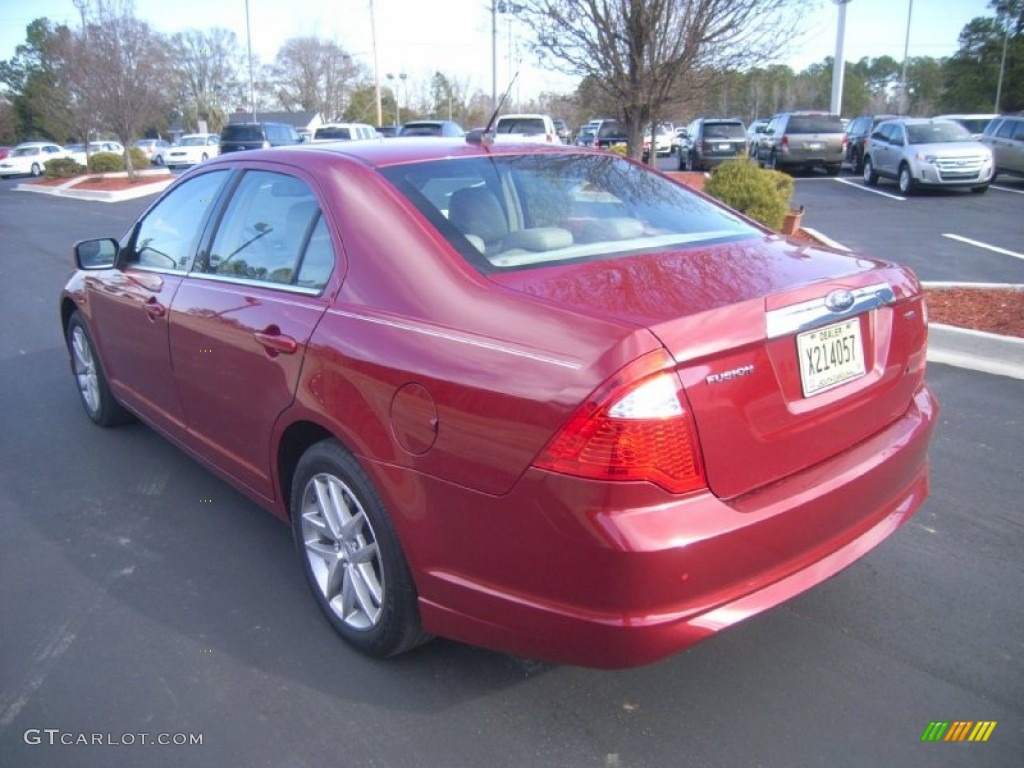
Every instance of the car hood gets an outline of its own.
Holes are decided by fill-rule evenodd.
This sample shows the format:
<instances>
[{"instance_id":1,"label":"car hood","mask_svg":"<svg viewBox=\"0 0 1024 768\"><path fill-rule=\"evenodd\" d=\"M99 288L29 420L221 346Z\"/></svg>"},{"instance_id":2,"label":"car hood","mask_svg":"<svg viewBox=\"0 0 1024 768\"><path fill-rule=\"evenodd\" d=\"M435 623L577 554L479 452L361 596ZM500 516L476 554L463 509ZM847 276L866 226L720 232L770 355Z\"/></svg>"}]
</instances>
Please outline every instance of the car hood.
<instances>
[{"instance_id":1,"label":"car hood","mask_svg":"<svg viewBox=\"0 0 1024 768\"><path fill-rule=\"evenodd\" d=\"M909 147L917 154L939 154L946 157L953 156L976 156L980 154L989 154L989 149L979 142L945 142L925 144L914 144Z\"/></svg>"}]
</instances>

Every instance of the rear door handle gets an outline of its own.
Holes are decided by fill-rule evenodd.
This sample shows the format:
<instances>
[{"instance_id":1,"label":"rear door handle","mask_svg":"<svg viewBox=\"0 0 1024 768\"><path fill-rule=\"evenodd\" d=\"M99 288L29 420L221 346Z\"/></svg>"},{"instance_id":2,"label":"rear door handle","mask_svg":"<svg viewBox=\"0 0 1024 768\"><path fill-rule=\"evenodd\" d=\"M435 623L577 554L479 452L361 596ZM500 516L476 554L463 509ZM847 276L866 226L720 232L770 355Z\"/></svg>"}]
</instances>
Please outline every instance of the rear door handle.
<instances>
[{"instance_id":1,"label":"rear door handle","mask_svg":"<svg viewBox=\"0 0 1024 768\"><path fill-rule=\"evenodd\" d=\"M279 329L275 326L272 326L263 331L258 331L253 334L256 339L272 356L278 353L293 354L298 350L298 342L293 338L289 336L281 334Z\"/></svg>"}]
</instances>

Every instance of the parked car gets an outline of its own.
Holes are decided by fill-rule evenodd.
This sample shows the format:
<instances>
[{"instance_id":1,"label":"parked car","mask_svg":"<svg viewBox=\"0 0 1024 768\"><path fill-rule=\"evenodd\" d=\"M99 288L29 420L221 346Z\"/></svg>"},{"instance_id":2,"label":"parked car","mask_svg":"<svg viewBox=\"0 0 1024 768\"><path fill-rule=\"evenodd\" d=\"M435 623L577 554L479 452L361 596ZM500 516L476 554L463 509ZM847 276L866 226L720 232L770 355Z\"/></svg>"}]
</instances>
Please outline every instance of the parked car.
<instances>
[{"instance_id":1,"label":"parked car","mask_svg":"<svg viewBox=\"0 0 1024 768\"><path fill-rule=\"evenodd\" d=\"M318 127L313 133L311 142L316 143L327 141L342 141L375 139L380 138L378 130L369 124L361 123L330 123Z\"/></svg>"},{"instance_id":2,"label":"parked car","mask_svg":"<svg viewBox=\"0 0 1024 768\"><path fill-rule=\"evenodd\" d=\"M881 121L898 118L900 115L884 114L865 114L852 119L847 128L847 142L846 161L855 173L861 174L863 170L864 149L868 139Z\"/></svg>"},{"instance_id":3,"label":"parked car","mask_svg":"<svg viewBox=\"0 0 1024 768\"><path fill-rule=\"evenodd\" d=\"M64 148L53 143L47 142L24 142L16 146L4 159L0 160L0 176L28 175L33 176L40 176L45 170L45 162L49 160L67 157L68 155Z\"/></svg>"},{"instance_id":4,"label":"parked car","mask_svg":"<svg viewBox=\"0 0 1024 768\"><path fill-rule=\"evenodd\" d=\"M759 165L785 171L808 170L822 166L829 175L839 175L846 153L847 138L840 116L821 112L797 111L783 113L773 116L766 127L758 144L757 159Z\"/></svg>"},{"instance_id":5,"label":"parked car","mask_svg":"<svg viewBox=\"0 0 1024 768\"><path fill-rule=\"evenodd\" d=\"M4 159L9 155L13 148L5 146L0 146L0 160Z\"/></svg>"},{"instance_id":6,"label":"parked car","mask_svg":"<svg viewBox=\"0 0 1024 768\"><path fill-rule=\"evenodd\" d=\"M927 494L927 450L938 408L925 381L926 318L920 284L906 267L827 249L800 248L648 167L611 154L553 145L484 146L459 140L345 142L221 155L184 173L122 237L79 242L76 267L60 298L60 319L84 413L98 425L112 425L133 413L292 526L303 570L319 607L342 637L368 654L390 657L436 634L529 657L612 668L653 661L795 596L859 559L910 518ZM255 569L252 551L224 550ZM111 466L109 482L124 482L120 469Z\"/></svg>"},{"instance_id":7,"label":"parked car","mask_svg":"<svg viewBox=\"0 0 1024 768\"><path fill-rule=\"evenodd\" d=\"M603 119L598 122L596 127L592 146L603 149L607 149L613 146L621 144L624 145L628 143L628 136L625 124L616 119Z\"/></svg>"},{"instance_id":8,"label":"parked car","mask_svg":"<svg viewBox=\"0 0 1024 768\"><path fill-rule=\"evenodd\" d=\"M398 133L398 137L430 136L443 137L461 137L466 133L461 126L453 121L443 120L428 120L413 120L404 124Z\"/></svg>"},{"instance_id":9,"label":"parked car","mask_svg":"<svg viewBox=\"0 0 1024 768\"><path fill-rule=\"evenodd\" d=\"M201 133L184 135L176 144L159 150L155 156L155 163L169 168L200 163L219 155L221 138L219 134Z\"/></svg>"},{"instance_id":10,"label":"parked car","mask_svg":"<svg viewBox=\"0 0 1024 768\"><path fill-rule=\"evenodd\" d=\"M900 192L906 195L923 186L942 187L967 187L976 193L983 193L987 190L993 174L993 160L991 150L973 138L969 131L959 123L949 120L921 118L903 118L881 122L869 139L865 152L863 178L866 184L875 185L881 177L896 179Z\"/></svg>"},{"instance_id":11,"label":"parked car","mask_svg":"<svg viewBox=\"0 0 1024 768\"><path fill-rule=\"evenodd\" d=\"M982 144L988 147L993 153L994 170L991 181L995 181L996 174L1011 174L1024 177L1024 114L999 116L990 122L980 140Z\"/></svg>"},{"instance_id":12,"label":"parked car","mask_svg":"<svg viewBox=\"0 0 1024 768\"><path fill-rule=\"evenodd\" d=\"M577 134L575 144L580 147L593 147L595 143L597 130L600 124L601 120L593 120L581 126Z\"/></svg>"},{"instance_id":13,"label":"parked car","mask_svg":"<svg viewBox=\"0 0 1024 768\"><path fill-rule=\"evenodd\" d=\"M769 119L757 118L751 122L747 129L748 154L752 157L756 156L757 144L769 122Z\"/></svg>"},{"instance_id":14,"label":"parked car","mask_svg":"<svg viewBox=\"0 0 1024 768\"><path fill-rule=\"evenodd\" d=\"M133 146L141 150L147 157L150 161L156 164L160 151L170 148L171 143L162 139L143 139L135 142Z\"/></svg>"},{"instance_id":15,"label":"parked car","mask_svg":"<svg viewBox=\"0 0 1024 768\"><path fill-rule=\"evenodd\" d=\"M561 143L566 144L571 144L570 135L570 131L564 119L558 118L554 118L553 122Z\"/></svg>"},{"instance_id":16,"label":"parked car","mask_svg":"<svg viewBox=\"0 0 1024 768\"><path fill-rule=\"evenodd\" d=\"M687 129L688 141L686 151L679 154L679 170L696 171L705 171L710 170L728 160L747 157L747 134L743 123L740 119L711 117L697 119L691 122Z\"/></svg>"},{"instance_id":17,"label":"parked car","mask_svg":"<svg viewBox=\"0 0 1024 768\"><path fill-rule=\"evenodd\" d=\"M967 114L947 114L935 116L935 119L939 119L952 120L960 124L967 129L974 139L979 139L993 118L999 117L995 114L983 113L969 113Z\"/></svg>"},{"instance_id":18,"label":"parked car","mask_svg":"<svg viewBox=\"0 0 1024 768\"><path fill-rule=\"evenodd\" d=\"M109 140L89 142L89 156L101 153L111 153L119 155L124 155L124 147L120 142ZM63 147L69 157L84 167L87 163L87 157L84 144L74 144Z\"/></svg>"},{"instance_id":19,"label":"parked car","mask_svg":"<svg viewBox=\"0 0 1024 768\"><path fill-rule=\"evenodd\" d=\"M269 122L239 122L225 125L220 135L219 153L224 154L252 149L260 149L281 146L287 146L301 143L301 137L293 126L285 123Z\"/></svg>"},{"instance_id":20,"label":"parked car","mask_svg":"<svg viewBox=\"0 0 1024 768\"><path fill-rule=\"evenodd\" d=\"M526 114L508 114L498 117L494 125L494 140L498 143L521 143L519 142L557 144L561 142L552 118L545 114L530 113Z\"/></svg>"},{"instance_id":21,"label":"parked car","mask_svg":"<svg viewBox=\"0 0 1024 768\"><path fill-rule=\"evenodd\" d=\"M671 122L663 122L659 126L655 140L656 150L656 156L665 157L672 155L674 151L675 129ZM651 141L651 131L649 125L645 131L643 140L642 157L646 163L649 156Z\"/></svg>"},{"instance_id":22,"label":"parked car","mask_svg":"<svg viewBox=\"0 0 1024 768\"><path fill-rule=\"evenodd\" d=\"M392 138L398 135L399 126L395 125L391 125L389 126L376 126L376 131L381 137L388 138Z\"/></svg>"}]
</instances>

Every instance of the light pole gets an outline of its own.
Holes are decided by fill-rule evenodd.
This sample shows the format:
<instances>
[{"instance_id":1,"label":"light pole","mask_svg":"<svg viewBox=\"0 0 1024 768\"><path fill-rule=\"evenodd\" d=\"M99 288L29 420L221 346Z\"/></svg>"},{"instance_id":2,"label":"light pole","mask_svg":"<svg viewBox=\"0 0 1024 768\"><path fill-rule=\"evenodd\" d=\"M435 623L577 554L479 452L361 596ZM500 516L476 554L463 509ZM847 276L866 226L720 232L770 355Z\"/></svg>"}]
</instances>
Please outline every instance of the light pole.
<instances>
[{"instance_id":1,"label":"light pole","mask_svg":"<svg viewBox=\"0 0 1024 768\"><path fill-rule=\"evenodd\" d=\"M83 47L85 54L82 58L81 64L85 64L89 55L88 32L86 17L86 13L88 8L88 0L73 0L73 4L80 13L81 17L83 41ZM82 117L84 125L84 138L86 165L88 168L90 156L89 142L90 142L88 119L88 109L87 105L79 103L82 110ZM86 78L87 84L83 91L83 96L88 90L88 78Z\"/></svg>"},{"instance_id":2,"label":"light pole","mask_svg":"<svg viewBox=\"0 0 1024 768\"><path fill-rule=\"evenodd\" d=\"M830 112L837 115L841 115L843 83L845 66L844 55L845 26L846 6L851 0L833 0L838 6L839 13L837 29L836 49L834 58L832 88L830 108Z\"/></svg>"},{"instance_id":3,"label":"light pole","mask_svg":"<svg viewBox=\"0 0 1024 768\"><path fill-rule=\"evenodd\" d=\"M905 44L900 86L899 110L900 114L906 114L907 108L907 77L909 46L910 30L913 4L913 0L908 0L908 8L907 23L905 37Z\"/></svg>"},{"instance_id":4,"label":"light pole","mask_svg":"<svg viewBox=\"0 0 1024 768\"><path fill-rule=\"evenodd\" d=\"M1007 54L1007 49L1010 27L1006 23L1004 31L1004 38L999 73L997 84L997 89L994 108L994 112L999 113L1000 111L1001 94Z\"/></svg>"},{"instance_id":5,"label":"light pole","mask_svg":"<svg viewBox=\"0 0 1024 768\"><path fill-rule=\"evenodd\" d=\"M396 112L396 126L401 126L400 107L397 91L393 86L392 91L394 95ZM405 83L408 76L407 73L401 72L397 76L392 73L387 73L386 77L389 81L393 81L397 78L400 79L403 85L403 91L405 91Z\"/></svg>"},{"instance_id":6,"label":"light pole","mask_svg":"<svg viewBox=\"0 0 1024 768\"><path fill-rule=\"evenodd\" d=\"M255 124L256 120L254 88L254 83L253 64L251 34L249 7L249 2L246 0L245 5L248 57L249 79L250 105L251 119Z\"/></svg>"},{"instance_id":7,"label":"light pole","mask_svg":"<svg viewBox=\"0 0 1024 768\"><path fill-rule=\"evenodd\" d=\"M371 38L373 61L373 66L376 106L376 126L383 126L383 120L381 95L375 27L375 21L373 0L369 0L370 17L371 25Z\"/></svg>"}]
</instances>

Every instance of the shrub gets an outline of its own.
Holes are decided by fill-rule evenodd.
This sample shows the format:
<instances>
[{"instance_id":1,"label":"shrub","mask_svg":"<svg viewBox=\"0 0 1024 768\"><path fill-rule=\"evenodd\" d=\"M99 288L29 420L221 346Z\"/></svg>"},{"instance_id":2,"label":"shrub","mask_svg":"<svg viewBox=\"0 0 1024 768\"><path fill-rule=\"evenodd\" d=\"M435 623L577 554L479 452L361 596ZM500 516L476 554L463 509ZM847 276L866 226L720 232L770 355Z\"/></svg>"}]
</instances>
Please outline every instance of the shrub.
<instances>
[{"instance_id":1,"label":"shrub","mask_svg":"<svg viewBox=\"0 0 1024 768\"><path fill-rule=\"evenodd\" d=\"M608 147L608 151L619 155L624 157L628 156L628 146L625 144L616 144Z\"/></svg>"},{"instance_id":2,"label":"shrub","mask_svg":"<svg viewBox=\"0 0 1024 768\"><path fill-rule=\"evenodd\" d=\"M44 177L50 179L69 178L86 173L87 169L72 158L59 158L44 162Z\"/></svg>"},{"instance_id":3,"label":"shrub","mask_svg":"<svg viewBox=\"0 0 1024 768\"><path fill-rule=\"evenodd\" d=\"M131 147L129 151L131 162L134 169L139 170L145 169L150 167L151 163L146 154L139 147Z\"/></svg>"},{"instance_id":4,"label":"shrub","mask_svg":"<svg viewBox=\"0 0 1024 768\"><path fill-rule=\"evenodd\" d=\"M779 171L759 168L746 160L734 160L723 163L712 172L704 187L706 193L755 220L775 230L779 230L789 209L789 201L793 193L794 183L792 177Z\"/></svg>"},{"instance_id":5,"label":"shrub","mask_svg":"<svg viewBox=\"0 0 1024 768\"><path fill-rule=\"evenodd\" d=\"M88 171L95 173L100 173L121 171L125 171L123 156L117 153L111 152L100 152L90 156Z\"/></svg>"}]
</instances>

